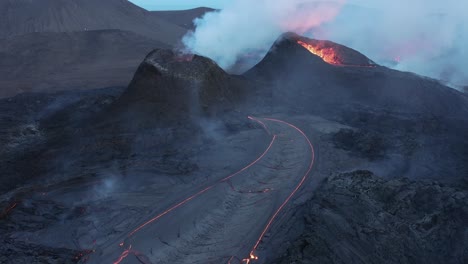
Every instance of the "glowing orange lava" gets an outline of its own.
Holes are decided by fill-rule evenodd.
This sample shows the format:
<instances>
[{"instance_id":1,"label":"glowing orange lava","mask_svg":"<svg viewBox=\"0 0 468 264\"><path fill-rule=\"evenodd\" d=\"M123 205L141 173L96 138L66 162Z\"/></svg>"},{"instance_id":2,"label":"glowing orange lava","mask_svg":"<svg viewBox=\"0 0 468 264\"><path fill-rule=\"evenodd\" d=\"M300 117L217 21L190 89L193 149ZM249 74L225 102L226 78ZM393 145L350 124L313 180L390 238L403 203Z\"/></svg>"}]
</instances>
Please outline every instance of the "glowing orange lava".
<instances>
[{"instance_id":1,"label":"glowing orange lava","mask_svg":"<svg viewBox=\"0 0 468 264\"><path fill-rule=\"evenodd\" d=\"M284 207L288 204L291 199L298 191L302 187L311 171L314 164L315 158L315 153L314 148L311 142L307 136L306 136L305 132L300 129L292 124L278 119L268 118L264 118L264 120L281 123L287 125L291 127L300 133L306 140L309 146L311 153L311 160L309 164L308 168L306 172L303 176L301 180L296 187L284 201L276 211L270 218L267 224L263 230L256 243L253 247L250 253L250 258L242 260L246 263L244 264L249 264L251 260L258 260L258 256L254 254L258 247L261 241L271 226L273 222Z\"/></svg>"},{"instance_id":2,"label":"glowing orange lava","mask_svg":"<svg viewBox=\"0 0 468 264\"><path fill-rule=\"evenodd\" d=\"M127 235L128 238L132 236L146 226L156 221L165 215L178 208L182 206L204 193L214 188L217 184L226 182L230 183L229 180L244 171L248 169L260 161L270 150L274 143L277 138L277 135L273 135L269 145L263 153L255 160L240 170L228 176L205 188L166 210L163 212L157 215L148 221L139 226ZM126 258L131 254L138 256L144 256L143 254L137 251L133 250L131 244L128 248L123 251L116 261L112 262L115 264L119 264ZM266 131L270 134L270 132L267 127L263 122L259 120L249 116L249 119L257 122L263 126ZM118 244L120 247L124 247L125 241ZM270 189L265 189L257 192L266 192L270 191ZM235 257L231 257L229 262ZM140 258L139 260L141 263L142 261ZM255 259L259 259L256 256ZM235 188L232 186L233 190ZM252 192L251 190L247 192Z\"/></svg>"},{"instance_id":3,"label":"glowing orange lava","mask_svg":"<svg viewBox=\"0 0 468 264\"><path fill-rule=\"evenodd\" d=\"M304 137L310 149L311 155L311 159L307 170L297 185L276 210L272 216L269 219L251 250L248 257L241 260L235 256L231 256L228 261L228 264L231 264L231 261L235 259L245 264L250 264L257 261L260 258L255 254L262 240L267 232L271 227L274 221L285 207L304 184L310 173L314 164L315 154L313 146L311 142L304 132L292 124L281 120L270 118L263 118L264 120L272 122L284 124L294 129ZM248 116L249 119L258 123L263 126L267 133L272 136L270 143L264 152L255 160L240 170L218 181L176 204L139 226L127 235L127 237L131 237L146 226L156 221L160 218L174 210L186 204L197 197L212 189L218 184L226 182L235 191L243 193L251 193L256 192L258 193L271 191L273 189L268 188L254 191L250 190L244 191L236 190L230 181L230 179L258 163L270 150L277 139L280 135L272 133L264 122L254 117ZM141 263L152 263L146 261L147 257L140 252L132 249L132 245L129 245L113 263L115 264L119 264L130 255L136 256ZM118 246L124 247L125 243L121 242ZM271 168L275 170L280 168ZM339 63L331 63L335 65ZM303 44L308 45L308 44L302 42Z\"/></svg>"},{"instance_id":4,"label":"glowing orange lava","mask_svg":"<svg viewBox=\"0 0 468 264\"><path fill-rule=\"evenodd\" d=\"M296 42L308 50L313 54L320 57L326 62L333 65L342 65L342 63L336 53L334 49L330 47L322 47L318 45L313 45L299 40Z\"/></svg>"}]
</instances>

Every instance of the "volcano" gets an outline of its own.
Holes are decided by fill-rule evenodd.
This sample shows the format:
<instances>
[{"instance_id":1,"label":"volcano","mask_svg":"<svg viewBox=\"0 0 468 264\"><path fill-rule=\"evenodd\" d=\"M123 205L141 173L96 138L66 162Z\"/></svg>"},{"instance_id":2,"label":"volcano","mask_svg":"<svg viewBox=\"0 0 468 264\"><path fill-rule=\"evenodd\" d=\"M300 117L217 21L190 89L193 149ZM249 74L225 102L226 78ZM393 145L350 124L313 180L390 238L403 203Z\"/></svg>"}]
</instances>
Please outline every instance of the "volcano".
<instances>
[{"instance_id":1,"label":"volcano","mask_svg":"<svg viewBox=\"0 0 468 264\"><path fill-rule=\"evenodd\" d=\"M11 263L208 263L285 263L302 262L339 263L379 263L388 260L408 264L420 260L444 263L459 263L465 256L468 240L464 226L468 210L468 138L468 96L431 79L410 73L391 70L376 64L359 52L333 42L311 39L288 33L280 37L261 61L243 75L228 74L211 59L202 56L180 53L168 47L155 48L143 59L127 87L71 92L23 94L0 101L0 164L2 175L0 187L0 262ZM96 30L97 36L113 36L123 31ZM111 58L126 42L102 58L115 63ZM126 32L130 39L139 34ZM39 34L67 34L55 32Z\"/></svg>"},{"instance_id":2,"label":"volcano","mask_svg":"<svg viewBox=\"0 0 468 264\"><path fill-rule=\"evenodd\" d=\"M161 118L167 117L183 119L193 116L219 112L223 109L232 109L237 101L239 102L250 86L247 81L228 74L213 61L207 58L196 55L189 55L179 54L170 50L158 49L151 52L139 66L131 82L114 107L118 111L133 109L140 115L144 113Z\"/></svg>"},{"instance_id":3,"label":"volcano","mask_svg":"<svg viewBox=\"0 0 468 264\"><path fill-rule=\"evenodd\" d=\"M415 113L440 116L464 116L468 112L466 96L456 90L448 88L436 80L424 77L411 73L401 72L377 65L364 55L354 50L332 42L315 40L302 37L292 33L286 33L278 39L262 61L244 74L250 80L261 79L271 83L270 87L279 100L290 98L291 105L299 106L323 112L329 112L342 111L350 105L357 107L370 107L398 113ZM305 95L298 98L298 94Z\"/></svg>"},{"instance_id":4,"label":"volcano","mask_svg":"<svg viewBox=\"0 0 468 264\"><path fill-rule=\"evenodd\" d=\"M283 36L292 40L296 39L298 44L302 46L314 55L318 56L331 65L351 67L374 67L377 65L375 63L362 54L354 50L339 44L330 41L310 39L302 37L295 35Z\"/></svg>"}]
</instances>

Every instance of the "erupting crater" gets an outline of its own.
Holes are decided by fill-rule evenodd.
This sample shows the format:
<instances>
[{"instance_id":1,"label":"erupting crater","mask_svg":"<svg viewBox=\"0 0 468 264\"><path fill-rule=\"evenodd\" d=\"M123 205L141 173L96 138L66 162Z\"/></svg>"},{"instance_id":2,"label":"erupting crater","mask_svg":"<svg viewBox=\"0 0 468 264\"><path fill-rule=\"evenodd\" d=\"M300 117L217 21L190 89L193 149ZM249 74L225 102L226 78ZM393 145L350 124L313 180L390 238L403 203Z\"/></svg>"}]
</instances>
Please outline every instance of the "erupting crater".
<instances>
[{"instance_id":1,"label":"erupting crater","mask_svg":"<svg viewBox=\"0 0 468 264\"><path fill-rule=\"evenodd\" d=\"M311 53L321 58L325 62L331 65L339 66L358 67L373 67L378 66L374 62L362 54L357 51L342 45L329 41L323 40L319 40L311 39L299 36L295 34L290 34L289 37L296 43L300 45Z\"/></svg>"},{"instance_id":2,"label":"erupting crater","mask_svg":"<svg viewBox=\"0 0 468 264\"><path fill-rule=\"evenodd\" d=\"M325 47L322 45L315 45L304 42L298 39L297 43L299 44L311 52L311 53L320 57L326 62L330 64L339 65L343 65L343 64L340 58L332 47Z\"/></svg>"}]
</instances>

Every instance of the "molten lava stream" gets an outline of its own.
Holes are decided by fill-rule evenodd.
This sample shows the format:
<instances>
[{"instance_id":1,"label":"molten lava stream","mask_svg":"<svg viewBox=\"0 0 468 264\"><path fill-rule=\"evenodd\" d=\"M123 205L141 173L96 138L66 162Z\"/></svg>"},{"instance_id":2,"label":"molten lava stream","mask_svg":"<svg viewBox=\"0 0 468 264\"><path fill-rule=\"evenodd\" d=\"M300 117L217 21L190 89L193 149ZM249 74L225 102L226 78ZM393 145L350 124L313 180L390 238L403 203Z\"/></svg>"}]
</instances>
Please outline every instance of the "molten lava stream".
<instances>
[{"instance_id":1,"label":"molten lava stream","mask_svg":"<svg viewBox=\"0 0 468 264\"><path fill-rule=\"evenodd\" d=\"M311 53L315 55L320 57L323 61L331 65L338 66L350 67L371 68L375 68L377 65L370 61L370 59L368 63L354 64L344 62L347 60L333 47L326 47L320 44L311 44L297 39L297 43L306 49Z\"/></svg>"},{"instance_id":2,"label":"molten lava stream","mask_svg":"<svg viewBox=\"0 0 468 264\"><path fill-rule=\"evenodd\" d=\"M273 222L286 205L288 204L291 199L304 184L308 176L311 171L314 164L315 156L314 148L310 140L302 130L295 126L287 122L281 120L270 118L263 118L268 121L280 123L285 124L299 132L306 140L311 152L311 160L309 164L308 168L306 172L303 176L301 180L296 187L284 201L280 206L270 218L267 224L263 230L261 234L257 240L250 253L248 258L243 259L244 264L248 264L252 261L258 260L258 256L254 254L264 236L271 226Z\"/></svg>"},{"instance_id":3,"label":"molten lava stream","mask_svg":"<svg viewBox=\"0 0 468 264\"><path fill-rule=\"evenodd\" d=\"M161 213L155 216L146 222L140 225L126 236L129 238L135 234L146 226L158 220L162 217L174 210L184 205L190 201L212 189L218 184L223 183L228 181L235 176L248 169L260 161L270 150L277 138L277 136L273 135L270 142L268 146L262 154L249 164L238 171L220 180L196 193L192 195L178 203L170 207ZM138 251L132 250L132 245L129 245L128 249L124 250L120 255L116 261L114 261L114 264L120 264L130 254L136 255L137 252L140 256L145 256ZM270 136L271 134L267 126L261 121L250 116L247 118L260 124L266 131ZM121 242L118 246L123 247L125 244L125 242ZM267 192L271 190L264 190L260 192Z\"/></svg>"},{"instance_id":4,"label":"molten lava stream","mask_svg":"<svg viewBox=\"0 0 468 264\"><path fill-rule=\"evenodd\" d=\"M340 61L338 56L333 48L325 48L310 44L307 43L300 40L296 42L305 48L313 54L320 57L321 58L326 62L333 65L342 65L344 64Z\"/></svg>"}]
</instances>

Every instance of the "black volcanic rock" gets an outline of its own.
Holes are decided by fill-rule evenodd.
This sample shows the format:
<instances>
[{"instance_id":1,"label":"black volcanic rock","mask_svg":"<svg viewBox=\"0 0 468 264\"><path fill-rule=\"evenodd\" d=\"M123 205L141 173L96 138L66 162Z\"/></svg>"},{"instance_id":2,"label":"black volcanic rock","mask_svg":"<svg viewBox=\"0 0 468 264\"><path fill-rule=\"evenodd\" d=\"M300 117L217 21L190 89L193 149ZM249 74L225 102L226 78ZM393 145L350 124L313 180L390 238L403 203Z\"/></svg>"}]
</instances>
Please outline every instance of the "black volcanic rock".
<instances>
[{"instance_id":1,"label":"black volcanic rock","mask_svg":"<svg viewBox=\"0 0 468 264\"><path fill-rule=\"evenodd\" d=\"M273 46L263 60L244 75L251 79L261 79L271 84L276 98L292 106L300 111L312 111L317 113L349 111L349 107L364 107L401 113L414 113L439 116L466 116L468 112L468 97L464 94L441 84L436 80L427 78L411 73L401 72L375 65L363 55L345 47L325 42L337 48L339 54L344 54L343 65L336 65L330 64L310 52L298 43L298 39L311 43L315 41L309 39L290 34L284 34ZM366 60L369 64L361 66Z\"/></svg>"},{"instance_id":2,"label":"black volcanic rock","mask_svg":"<svg viewBox=\"0 0 468 264\"><path fill-rule=\"evenodd\" d=\"M297 220L304 223L293 223L292 225L304 225L305 227L301 236L293 242L284 256L277 260L268 263L413 263L468 263L468 252L465 246L468 241L468 235L466 221L468 217L468 192L434 182L414 182L406 179L384 180L367 171L355 171L350 173L338 174L327 179L316 191L313 198L303 206L305 212L304 217Z\"/></svg>"},{"instance_id":3,"label":"black volcanic rock","mask_svg":"<svg viewBox=\"0 0 468 264\"><path fill-rule=\"evenodd\" d=\"M0 242L4 245L0 249L0 263L38 263L61 264L72 264L77 263L85 258L84 256L90 253L67 248L54 248L30 243L13 241L13 239L5 239Z\"/></svg>"}]
</instances>

